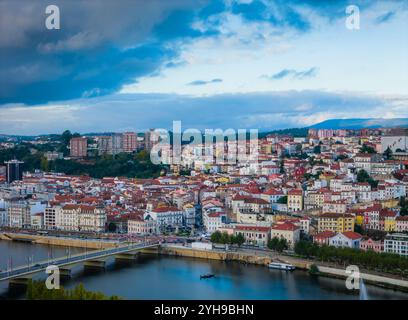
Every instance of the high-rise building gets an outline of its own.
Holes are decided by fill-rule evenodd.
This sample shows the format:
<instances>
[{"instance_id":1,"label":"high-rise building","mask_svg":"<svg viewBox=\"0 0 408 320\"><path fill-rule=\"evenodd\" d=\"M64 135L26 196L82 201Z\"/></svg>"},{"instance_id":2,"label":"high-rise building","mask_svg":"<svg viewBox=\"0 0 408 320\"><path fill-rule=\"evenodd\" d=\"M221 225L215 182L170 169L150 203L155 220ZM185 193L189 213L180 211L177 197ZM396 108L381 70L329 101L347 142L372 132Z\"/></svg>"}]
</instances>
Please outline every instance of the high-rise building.
<instances>
[{"instance_id":1,"label":"high-rise building","mask_svg":"<svg viewBox=\"0 0 408 320\"><path fill-rule=\"evenodd\" d=\"M70 141L70 156L73 157L78 157L78 158L87 156L87 138L81 137L75 137L77 138L72 138Z\"/></svg>"},{"instance_id":2,"label":"high-rise building","mask_svg":"<svg viewBox=\"0 0 408 320\"><path fill-rule=\"evenodd\" d=\"M112 154L117 154L123 152L123 134L119 133L114 133L112 136Z\"/></svg>"},{"instance_id":3,"label":"high-rise building","mask_svg":"<svg viewBox=\"0 0 408 320\"><path fill-rule=\"evenodd\" d=\"M24 162L16 160L13 160L5 162L6 166L6 179L7 183L11 183L14 181L22 180L22 176L23 168L22 166Z\"/></svg>"},{"instance_id":4,"label":"high-rise building","mask_svg":"<svg viewBox=\"0 0 408 320\"><path fill-rule=\"evenodd\" d=\"M137 137L136 133L132 132L125 132L123 135L123 151L127 153L131 153L135 151L137 148Z\"/></svg>"},{"instance_id":5,"label":"high-rise building","mask_svg":"<svg viewBox=\"0 0 408 320\"><path fill-rule=\"evenodd\" d=\"M99 155L112 154L112 137L110 136L101 136L99 137L98 138L98 151Z\"/></svg>"},{"instance_id":6,"label":"high-rise building","mask_svg":"<svg viewBox=\"0 0 408 320\"><path fill-rule=\"evenodd\" d=\"M159 142L159 133L155 132L155 129L150 129L149 131L145 133L145 146L146 150L150 151L153 147L153 146Z\"/></svg>"}]
</instances>

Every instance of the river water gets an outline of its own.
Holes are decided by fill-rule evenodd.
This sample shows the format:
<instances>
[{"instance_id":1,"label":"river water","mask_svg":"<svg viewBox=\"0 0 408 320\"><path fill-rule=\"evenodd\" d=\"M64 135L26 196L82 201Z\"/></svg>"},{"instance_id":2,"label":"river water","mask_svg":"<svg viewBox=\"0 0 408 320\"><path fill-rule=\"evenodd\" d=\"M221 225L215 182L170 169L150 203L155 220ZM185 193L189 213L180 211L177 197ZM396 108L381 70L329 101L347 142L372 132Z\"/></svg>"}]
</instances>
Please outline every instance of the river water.
<instances>
[{"instance_id":1,"label":"river water","mask_svg":"<svg viewBox=\"0 0 408 320\"><path fill-rule=\"evenodd\" d=\"M71 288L77 284L82 282L88 290L100 291L108 295L117 295L127 299L281 299L285 300L302 299L359 299L359 292L351 292L345 288L345 280L311 276L307 272L298 270L291 272L276 270L270 270L266 267L253 265L244 265L237 262L226 262L176 257L149 255L142 255L134 261L127 263L115 263L113 258L109 260L106 271L88 273L79 266L74 269L72 279L62 284L67 288ZM47 246L4 241L0 241L0 268L5 268L11 255L15 265L27 262L27 256L34 254L35 259L43 260L48 258L51 247ZM397 291L366 285L368 299L408 299L408 294ZM66 255L66 248L60 247L52 247L53 257L59 257ZM0 295L7 297L7 284L3 282L0 286ZM200 274L213 273L217 277L200 280ZM71 248L71 253L75 254L83 250Z\"/></svg>"}]
</instances>

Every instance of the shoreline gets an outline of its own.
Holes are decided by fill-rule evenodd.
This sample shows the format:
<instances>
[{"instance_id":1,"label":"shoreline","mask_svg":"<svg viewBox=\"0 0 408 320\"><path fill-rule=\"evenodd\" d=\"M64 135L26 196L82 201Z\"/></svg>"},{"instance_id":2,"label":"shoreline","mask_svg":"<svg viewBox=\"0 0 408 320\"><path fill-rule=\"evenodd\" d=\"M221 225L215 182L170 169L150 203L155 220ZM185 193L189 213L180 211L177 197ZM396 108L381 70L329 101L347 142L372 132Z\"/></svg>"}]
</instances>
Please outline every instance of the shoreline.
<instances>
[{"instance_id":1,"label":"shoreline","mask_svg":"<svg viewBox=\"0 0 408 320\"><path fill-rule=\"evenodd\" d=\"M300 270L309 271L312 265L316 265L319 270L319 274L309 276L321 276L340 279L345 279L349 276L344 269L329 267L321 265L315 261L311 261L293 257L276 254L274 257L266 254L263 256L242 252L234 252L211 250L203 250L180 246L172 245L162 245L157 249L144 249L141 253L175 256L214 260L229 261L235 261L248 264L262 265L266 267L270 262L274 261L288 263L293 265ZM403 292L408 292L408 281L394 278L384 275L377 275L365 272L360 272L360 277L368 284L383 288L395 290Z\"/></svg>"}]
</instances>

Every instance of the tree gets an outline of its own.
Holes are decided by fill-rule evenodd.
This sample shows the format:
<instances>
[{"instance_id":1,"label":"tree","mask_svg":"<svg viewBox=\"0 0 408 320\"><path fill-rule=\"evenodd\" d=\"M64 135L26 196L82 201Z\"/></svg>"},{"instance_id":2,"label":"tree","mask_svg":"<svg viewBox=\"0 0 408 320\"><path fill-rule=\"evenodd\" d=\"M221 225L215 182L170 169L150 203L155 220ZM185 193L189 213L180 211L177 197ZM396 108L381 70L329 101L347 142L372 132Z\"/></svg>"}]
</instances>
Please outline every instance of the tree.
<instances>
[{"instance_id":1,"label":"tree","mask_svg":"<svg viewBox=\"0 0 408 320\"><path fill-rule=\"evenodd\" d=\"M313 153L317 154L320 154L321 152L321 147L322 146L318 145L314 147L313 152Z\"/></svg>"},{"instance_id":2,"label":"tree","mask_svg":"<svg viewBox=\"0 0 408 320\"><path fill-rule=\"evenodd\" d=\"M383 154L386 160L387 159L391 159L392 157L392 151L389 146L384 152Z\"/></svg>"},{"instance_id":3,"label":"tree","mask_svg":"<svg viewBox=\"0 0 408 320\"><path fill-rule=\"evenodd\" d=\"M318 265L312 264L310 267L309 272L310 274L315 275L319 274L319 270L317 266Z\"/></svg>"},{"instance_id":4,"label":"tree","mask_svg":"<svg viewBox=\"0 0 408 320\"><path fill-rule=\"evenodd\" d=\"M48 160L44 157L42 157L40 167L41 165L41 170L45 172L48 172L49 170L49 164Z\"/></svg>"},{"instance_id":5,"label":"tree","mask_svg":"<svg viewBox=\"0 0 408 320\"><path fill-rule=\"evenodd\" d=\"M376 153L375 149L372 147L365 144L360 149L361 154L362 153L367 153L372 154Z\"/></svg>"},{"instance_id":6,"label":"tree","mask_svg":"<svg viewBox=\"0 0 408 320\"><path fill-rule=\"evenodd\" d=\"M117 231L116 230L117 228L115 223L111 222L110 222L108 226L108 231L113 233Z\"/></svg>"},{"instance_id":7,"label":"tree","mask_svg":"<svg viewBox=\"0 0 408 320\"><path fill-rule=\"evenodd\" d=\"M357 177L357 181L361 183L362 182L366 182L368 181L370 177L368 173L363 169L362 169L358 172Z\"/></svg>"},{"instance_id":8,"label":"tree","mask_svg":"<svg viewBox=\"0 0 408 320\"><path fill-rule=\"evenodd\" d=\"M215 232L211 234L211 242L216 243L221 243L221 232L217 230L216 232L215 230Z\"/></svg>"},{"instance_id":9,"label":"tree","mask_svg":"<svg viewBox=\"0 0 408 320\"><path fill-rule=\"evenodd\" d=\"M27 300L117 300L121 299L117 296L107 296L100 292L94 292L86 290L82 283L81 283L71 290L66 290L62 287L58 289L49 290L46 286L44 281L39 281L29 280L27 285L26 296Z\"/></svg>"},{"instance_id":10,"label":"tree","mask_svg":"<svg viewBox=\"0 0 408 320\"><path fill-rule=\"evenodd\" d=\"M229 244L230 242L230 238L229 234L225 231L221 233L220 243L223 244Z\"/></svg>"},{"instance_id":11,"label":"tree","mask_svg":"<svg viewBox=\"0 0 408 320\"><path fill-rule=\"evenodd\" d=\"M277 200L277 203L284 204L288 203L287 202L288 197L286 195L281 197Z\"/></svg>"},{"instance_id":12,"label":"tree","mask_svg":"<svg viewBox=\"0 0 408 320\"><path fill-rule=\"evenodd\" d=\"M235 243L238 244L239 247L243 244L245 243L245 238L243 234L242 233L238 233L235 238Z\"/></svg>"}]
</instances>

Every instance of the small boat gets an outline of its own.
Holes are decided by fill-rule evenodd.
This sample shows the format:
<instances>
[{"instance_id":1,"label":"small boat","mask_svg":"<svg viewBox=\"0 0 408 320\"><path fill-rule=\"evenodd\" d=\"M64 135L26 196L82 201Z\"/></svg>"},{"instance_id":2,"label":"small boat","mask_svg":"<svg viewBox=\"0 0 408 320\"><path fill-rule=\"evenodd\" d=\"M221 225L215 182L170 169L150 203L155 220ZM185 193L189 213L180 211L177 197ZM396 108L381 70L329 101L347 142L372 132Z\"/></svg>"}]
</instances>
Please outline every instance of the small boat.
<instances>
[{"instance_id":1,"label":"small boat","mask_svg":"<svg viewBox=\"0 0 408 320\"><path fill-rule=\"evenodd\" d=\"M203 274L205 275L200 275L200 279L206 279L211 278L216 276L213 274Z\"/></svg>"},{"instance_id":2,"label":"small boat","mask_svg":"<svg viewBox=\"0 0 408 320\"><path fill-rule=\"evenodd\" d=\"M275 262L273 262L269 264L268 267L272 269L277 269L282 270L291 271L295 270L296 267L290 264L281 263Z\"/></svg>"}]
</instances>

